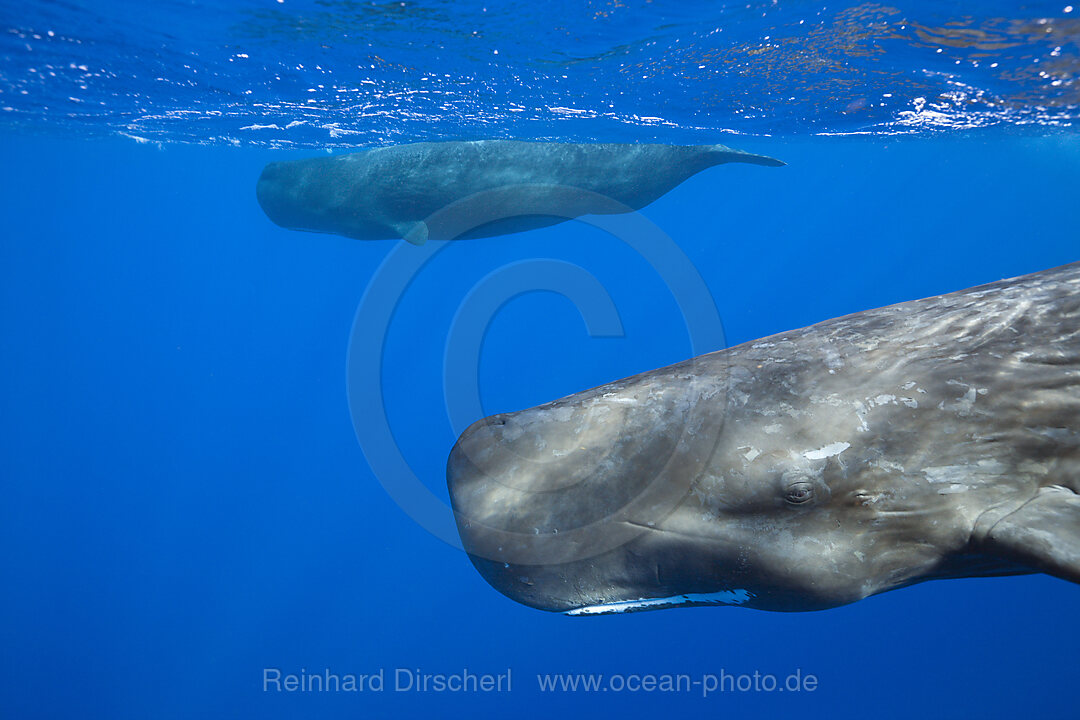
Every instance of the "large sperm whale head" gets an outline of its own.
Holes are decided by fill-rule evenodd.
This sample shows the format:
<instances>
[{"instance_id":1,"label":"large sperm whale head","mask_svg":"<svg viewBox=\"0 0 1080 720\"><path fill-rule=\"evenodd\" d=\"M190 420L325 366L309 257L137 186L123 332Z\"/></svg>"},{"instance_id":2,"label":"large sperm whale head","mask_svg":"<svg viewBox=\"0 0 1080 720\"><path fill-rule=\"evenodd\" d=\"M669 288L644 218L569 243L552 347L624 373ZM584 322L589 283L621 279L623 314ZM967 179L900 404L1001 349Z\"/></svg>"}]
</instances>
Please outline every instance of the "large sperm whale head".
<instances>
[{"instance_id":1,"label":"large sperm whale head","mask_svg":"<svg viewBox=\"0 0 1080 720\"><path fill-rule=\"evenodd\" d=\"M974 526L986 509L1002 499L994 494L1000 476L1009 474L1006 445L998 443L974 451L963 440L993 428L972 424L965 402L969 389L930 380L916 389L910 378L921 369L901 363L882 369L878 356L866 351L860 359L879 369L875 372L824 353L801 353L793 343L769 343L716 353L526 410L485 418L464 432L450 455L446 474L463 544L486 581L513 599L540 609L582 614L701 604L725 604L784 611L825 609L930 578L1011 573L1021 570L969 548Z\"/></svg>"},{"instance_id":2,"label":"large sperm whale head","mask_svg":"<svg viewBox=\"0 0 1080 720\"><path fill-rule=\"evenodd\" d=\"M306 201L318 198L308 198L304 190L308 185L304 167L295 163L283 162L271 162L265 166L257 182L256 195L260 206L271 221L282 227L290 229L308 229L317 223L318 213Z\"/></svg>"},{"instance_id":3,"label":"large sperm whale head","mask_svg":"<svg viewBox=\"0 0 1080 720\"><path fill-rule=\"evenodd\" d=\"M272 162L265 166L257 182L256 189L257 200L268 218L276 224L288 229L341 234L358 239L388 236L386 231L376 227L363 215L364 177L343 176L343 166L323 162L323 157L304 160Z\"/></svg>"}]
</instances>

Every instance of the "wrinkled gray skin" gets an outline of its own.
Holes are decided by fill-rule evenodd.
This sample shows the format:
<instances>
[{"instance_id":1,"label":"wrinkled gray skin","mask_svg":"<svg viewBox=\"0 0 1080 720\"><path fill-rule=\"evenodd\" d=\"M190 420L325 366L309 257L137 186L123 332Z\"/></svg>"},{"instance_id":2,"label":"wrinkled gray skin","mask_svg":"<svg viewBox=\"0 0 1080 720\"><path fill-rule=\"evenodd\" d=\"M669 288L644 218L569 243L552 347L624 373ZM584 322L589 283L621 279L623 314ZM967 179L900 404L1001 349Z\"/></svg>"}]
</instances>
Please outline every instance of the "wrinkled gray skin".
<instances>
[{"instance_id":1,"label":"wrinkled gray skin","mask_svg":"<svg viewBox=\"0 0 1080 720\"><path fill-rule=\"evenodd\" d=\"M351 154L267 164L257 184L257 198L268 218L285 228L337 234L363 240L403 238L418 245L429 239L445 240L500 235L548 226L589 213L608 214L640 209L698 172L718 164L736 162L780 166L783 162L719 146L674 146L650 144L576 144L491 140L484 141L420 143L374 149Z\"/></svg>"},{"instance_id":2,"label":"wrinkled gray skin","mask_svg":"<svg viewBox=\"0 0 1080 720\"><path fill-rule=\"evenodd\" d=\"M461 537L476 567L490 584L514 600L541 609L581 614L700 604L733 604L778 611L819 610L930 579L1043 572L1080 583L1080 269L1080 263L947 295L857 313L658 369L531 409L485 418L464 432L449 457L447 476Z\"/></svg>"}]
</instances>

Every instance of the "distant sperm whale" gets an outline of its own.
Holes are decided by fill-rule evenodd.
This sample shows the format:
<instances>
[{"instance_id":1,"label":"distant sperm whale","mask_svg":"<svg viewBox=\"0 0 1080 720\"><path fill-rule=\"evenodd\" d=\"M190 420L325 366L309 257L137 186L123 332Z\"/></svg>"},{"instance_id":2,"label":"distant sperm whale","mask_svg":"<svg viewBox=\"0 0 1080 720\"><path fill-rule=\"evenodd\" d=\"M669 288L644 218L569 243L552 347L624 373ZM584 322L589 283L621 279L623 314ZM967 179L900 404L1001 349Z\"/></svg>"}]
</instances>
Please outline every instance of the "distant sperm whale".
<instances>
[{"instance_id":1,"label":"distant sperm whale","mask_svg":"<svg viewBox=\"0 0 1080 720\"><path fill-rule=\"evenodd\" d=\"M627 212L642 208L698 172L729 161L781 167L784 163L769 157L742 152L721 145L677 146L654 144L580 144L487 140L483 141L419 143L375 149L349 154L267 164L257 183L257 199L271 221L285 228L337 234L363 240L402 238L417 245L429 239L444 240L494 236L545 227L584 215Z\"/></svg>"},{"instance_id":2,"label":"distant sperm whale","mask_svg":"<svg viewBox=\"0 0 1080 720\"><path fill-rule=\"evenodd\" d=\"M480 420L463 433L450 456L447 471L450 495L464 547L483 577L505 595L536 608L579 615L718 603L785 612L824 609L930 579L1044 572L1080 584L1080 262L1060 268L950 294L849 315L685 361L535 407Z\"/></svg>"}]
</instances>

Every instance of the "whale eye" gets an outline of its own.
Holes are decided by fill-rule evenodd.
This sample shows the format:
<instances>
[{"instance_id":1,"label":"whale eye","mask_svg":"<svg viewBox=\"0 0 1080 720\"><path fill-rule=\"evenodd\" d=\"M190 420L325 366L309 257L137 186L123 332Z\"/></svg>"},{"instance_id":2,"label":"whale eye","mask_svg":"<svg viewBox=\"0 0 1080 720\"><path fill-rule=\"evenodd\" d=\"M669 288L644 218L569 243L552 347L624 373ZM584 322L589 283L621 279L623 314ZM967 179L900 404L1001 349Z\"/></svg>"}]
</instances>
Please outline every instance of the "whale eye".
<instances>
[{"instance_id":1,"label":"whale eye","mask_svg":"<svg viewBox=\"0 0 1080 720\"><path fill-rule=\"evenodd\" d=\"M814 499L814 490L813 486L810 482L802 481L798 481L789 485L785 494L785 499L788 503L797 505L809 502Z\"/></svg>"}]
</instances>

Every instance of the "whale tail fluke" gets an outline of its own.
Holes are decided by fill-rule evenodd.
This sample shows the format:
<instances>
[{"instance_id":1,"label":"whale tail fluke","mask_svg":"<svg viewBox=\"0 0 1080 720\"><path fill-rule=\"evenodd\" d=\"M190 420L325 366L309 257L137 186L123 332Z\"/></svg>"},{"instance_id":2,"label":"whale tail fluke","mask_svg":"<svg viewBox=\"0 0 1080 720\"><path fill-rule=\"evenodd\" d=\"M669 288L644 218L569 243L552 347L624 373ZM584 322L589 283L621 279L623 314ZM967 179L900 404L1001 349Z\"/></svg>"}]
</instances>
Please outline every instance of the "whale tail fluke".
<instances>
[{"instance_id":1,"label":"whale tail fluke","mask_svg":"<svg viewBox=\"0 0 1080 720\"><path fill-rule=\"evenodd\" d=\"M737 162L753 164L772 167L777 167L786 166L785 162L768 156L750 153L738 150L722 145L717 144L710 147L710 154L713 158L716 164L731 162Z\"/></svg>"}]
</instances>

